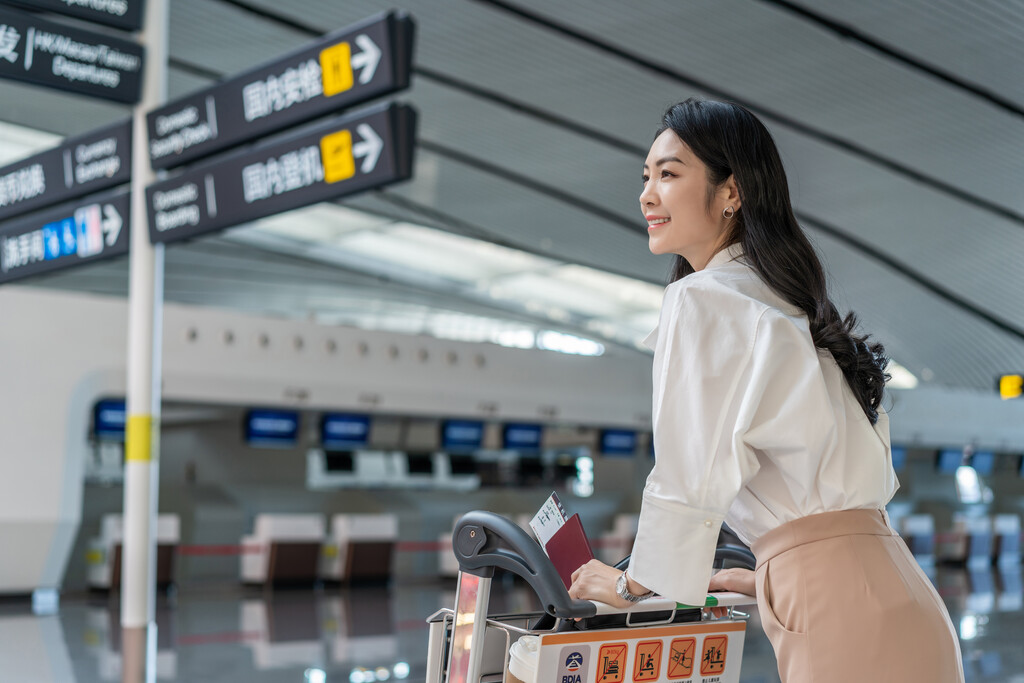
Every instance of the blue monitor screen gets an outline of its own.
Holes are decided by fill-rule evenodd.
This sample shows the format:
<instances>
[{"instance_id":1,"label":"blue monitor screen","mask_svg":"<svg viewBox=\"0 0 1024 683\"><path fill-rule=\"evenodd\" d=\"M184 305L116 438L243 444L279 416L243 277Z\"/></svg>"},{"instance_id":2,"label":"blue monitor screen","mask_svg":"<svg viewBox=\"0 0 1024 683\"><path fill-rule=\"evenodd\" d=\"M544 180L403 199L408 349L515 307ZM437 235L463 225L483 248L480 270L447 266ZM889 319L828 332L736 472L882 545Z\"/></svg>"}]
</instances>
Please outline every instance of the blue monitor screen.
<instances>
[{"instance_id":1,"label":"blue monitor screen","mask_svg":"<svg viewBox=\"0 0 1024 683\"><path fill-rule=\"evenodd\" d=\"M334 449L349 449L367 446L370 428L370 417L365 415L341 414L324 414L321 423L321 442L325 448Z\"/></svg>"},{"instance_id":2,"label":"blue monitor screen","mask_svg":"<svg viewBox=\"0 0 1024 683\"><path fill-rule=\"evenodd\" d=\"M902 470L905 466L907 458L907 449L903 447L891 447L891 457L893 469L896 471Z\"/></svg>"},{"instance_id":3,"label":"blue monitor screen","mask_svg":"<svg viewBox=\"0 0 1024 683\"><path fill-rule=\"evenodd\" d=\"M503 448L508 450L531 451L536 451L540 449L542 429L541 425L535 424L505 424L503 432Z\"/></svg>"},{"instance_id":4,"label":"blue monitor screen","mask_svg":"<svg viewBox=\"0 0 1024 683\"><path fill-rule=\"evenodd\" d=\"M480 449L483 439L484 423L477 421L455 420L448 420L442 424L442 449L449 451L470 451Z\"/></svg>"},{"instance_id":5,"label":"blue monitor screen","mask_svg":"<svg viewBox=\"0 0 1024 683\"><path fill-rule=\"evenodd\" d=\"M600 452L606 455L616 455L631 456L635 453L637 442L637 432L629 430L622 430L608 429L601 432L600 445Z\"/></svg>"},{"instance_id":6,"label":"blue monitor screen","mask_svg":"<svg viewBox=\"0 0 1024 683\"><path fill-rule=\"evenodd\" d=\"M971 465L979 475L991 475L994 469L996 457L994 452L982 451L973 454L970 460Z\"/></svg>"},{"instance_id":7,"label":"blue monitor screen","mask_svg":"<svg viewBox=\"0 0 1024 683\"><path fill-rule=\"evenodd\" d=\"M245 439L248 444L255 446L288 448L296 445L299 427L299 413L292 411L268 410L252 410L247 413L245 420Z\"/></svg>"},{"instance_id":8,"label":"blue monitor screen","mask_svg":"<svg viewBox=\"0 0 1024 683\"><path fill-rule=\"evenodd\" d=\"M126 425L126 404L124 399L106 399L98 401L95 405L93 411L94 423L94 434L98 439L124 441Z\"/></svg>"},{"instance_id":9,"label":"blue monitor screen","mask_svg":"<svg viewBox=\"0 0 1024 683\"><path fill-rule=\"evenodd\" d=\"M939 452L936 463L936 468L939 473L946 474L955 474L958 467L962 464L963 454L961 450L957 449L948 449Z\"/></svg>"}]
</instances>

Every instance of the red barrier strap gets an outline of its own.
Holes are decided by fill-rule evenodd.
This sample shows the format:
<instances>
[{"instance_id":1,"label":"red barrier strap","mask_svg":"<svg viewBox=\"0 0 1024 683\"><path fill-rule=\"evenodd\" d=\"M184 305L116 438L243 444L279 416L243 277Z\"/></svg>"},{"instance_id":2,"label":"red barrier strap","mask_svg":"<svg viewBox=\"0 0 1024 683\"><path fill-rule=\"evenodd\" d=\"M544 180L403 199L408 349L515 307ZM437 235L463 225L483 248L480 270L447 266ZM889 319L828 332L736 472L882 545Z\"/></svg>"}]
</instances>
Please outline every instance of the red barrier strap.
<instances>
[{"instance_id":1,"label":"red barrier strap","mask_svg":"<svg viewBox=\"0 0 1024 683\"><path fill-rule=\"evenodd\" d=\"M178 555L195 556L223 556L259 553L264 551L264 547L256 545L245 546L241 545L179 545L177 549Z\"/></svg>"}]
</instances>

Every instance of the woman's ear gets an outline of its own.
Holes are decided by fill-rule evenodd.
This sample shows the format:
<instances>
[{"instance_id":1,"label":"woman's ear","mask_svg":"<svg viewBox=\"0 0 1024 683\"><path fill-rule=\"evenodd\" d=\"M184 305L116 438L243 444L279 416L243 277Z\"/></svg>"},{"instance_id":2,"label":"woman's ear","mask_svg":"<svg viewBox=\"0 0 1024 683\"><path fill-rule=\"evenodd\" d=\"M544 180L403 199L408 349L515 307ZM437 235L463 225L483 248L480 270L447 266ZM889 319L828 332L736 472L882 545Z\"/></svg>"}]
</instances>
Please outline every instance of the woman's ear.
<instances>
[{"instance_id":1,"label":"woman's ear","mask_svg":"<svg viewBox=\"0 0 1024 683\"><path fill-rule=\"evenodd\" d=\"M730 175L722 185L720 189L720 195L726 206L732 206L734 210L740 210L742 202L734 175Z\"/></svg>"}]
</instances>

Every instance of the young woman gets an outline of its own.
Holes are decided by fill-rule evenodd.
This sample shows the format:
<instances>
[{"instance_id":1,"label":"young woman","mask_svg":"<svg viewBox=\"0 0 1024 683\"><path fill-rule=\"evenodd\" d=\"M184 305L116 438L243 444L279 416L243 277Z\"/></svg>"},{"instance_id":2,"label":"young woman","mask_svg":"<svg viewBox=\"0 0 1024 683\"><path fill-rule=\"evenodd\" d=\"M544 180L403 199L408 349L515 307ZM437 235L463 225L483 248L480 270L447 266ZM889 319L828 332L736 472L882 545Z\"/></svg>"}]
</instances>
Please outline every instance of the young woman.
<instances>
[{"instance_id":1,"label":"young woman","mask_svg":"<svg viewBox=\"0 0 1024 683\"><path fill-rule=\"evenodd\" d=\"M669 108L644 164L641 208L648 223L650 251L676 254L673 282L666 288L659 326L646 341L654 350L653 426L656 462L645 487L638 534L628 570L622 573L594 560L574 573L571 596L625 606L653 591L686 604L703 605L707 590L733 590L756 595L763 628L774 647L783 683L886 681L941 683L964 681L957 637L941 599L889 523L884 508L898 486L890 459L888 419L881 407L887 359L882 346L856 334L853 313L843 318L829 299L820 260L793 216L785 172L770 133L750 111L731 103L691 99ZM723 520L753 548L757 571L729 570L711 576L713 554Z\"/></svg>"}]
</instances>

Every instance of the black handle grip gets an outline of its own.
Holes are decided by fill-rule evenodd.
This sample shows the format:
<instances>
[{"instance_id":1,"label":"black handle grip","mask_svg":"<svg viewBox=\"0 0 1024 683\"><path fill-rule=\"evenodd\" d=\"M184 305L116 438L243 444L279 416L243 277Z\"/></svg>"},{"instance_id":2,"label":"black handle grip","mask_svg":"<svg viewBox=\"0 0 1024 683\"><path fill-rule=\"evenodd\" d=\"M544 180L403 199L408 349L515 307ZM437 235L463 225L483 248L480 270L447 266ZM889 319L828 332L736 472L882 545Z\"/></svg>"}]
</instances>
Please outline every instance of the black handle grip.
<instances>
[{"instance_id":1,"label":"black handle grip","mask_svg":"<svg viewBox=\"0 0 1024 683\"><path fill-rule=\"evenodd\" d=\"M487 578L493 577L495 567L507 570L525 579L535 591L548 614L561 618L589 617L596 614L596 606L591 602L571 599L556 569L539 544L517 525L505 517L487 511L473 511L462 515L455 527L452 544L461 571Z\"/></svg>"}]
</instances>

